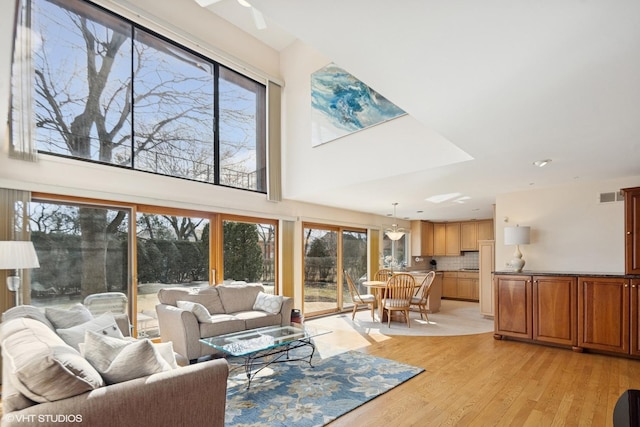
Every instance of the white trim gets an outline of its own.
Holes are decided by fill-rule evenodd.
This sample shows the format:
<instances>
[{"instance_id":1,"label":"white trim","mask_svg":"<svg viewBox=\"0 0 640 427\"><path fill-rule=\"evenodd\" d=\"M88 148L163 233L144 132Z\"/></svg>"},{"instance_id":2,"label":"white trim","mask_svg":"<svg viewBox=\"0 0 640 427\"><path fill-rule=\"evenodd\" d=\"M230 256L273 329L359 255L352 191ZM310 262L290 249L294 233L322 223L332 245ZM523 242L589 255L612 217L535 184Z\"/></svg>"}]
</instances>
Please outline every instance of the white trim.
<instances>
[{"instance_id":1,"label":"white trim","mask_svg":"<svg viewBox=\"0 0 640 427\"><path fill-rule=\"evenodd\" d=\"M107 0L111 3L117 6L117 8L107 8L114 12L120 14L137 23L159 32L175 41L184 45L189 48L201 53L223 65L229 66L228 67L262 83L266 84L270 81L284 87L284 81L268 74L252 66L228 53L224 52L204 41L184 31L147 11L136 6L127 0ZM94 0L95 4L105 7L106 0Z\"/></svg>"}]
</instances>

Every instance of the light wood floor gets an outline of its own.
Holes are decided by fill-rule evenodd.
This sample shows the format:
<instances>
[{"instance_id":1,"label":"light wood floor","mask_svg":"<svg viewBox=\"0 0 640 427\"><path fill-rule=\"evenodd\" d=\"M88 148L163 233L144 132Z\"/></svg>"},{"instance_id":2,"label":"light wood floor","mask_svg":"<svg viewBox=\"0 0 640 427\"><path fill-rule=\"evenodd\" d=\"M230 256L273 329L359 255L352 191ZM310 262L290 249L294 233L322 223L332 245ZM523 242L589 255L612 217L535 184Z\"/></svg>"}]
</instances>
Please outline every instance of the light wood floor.
<instances>
[{"instance_id":1,"label":"light wood floor","mask_svg":"<svg viewBox=\"0 0 640 427\"><path fill-rule=\"evenodd\" d=\"M612 414L617 399L624 390L631 388L640 389L640 361L590 353L575 353L569 350L505 340L495 341L491 332L486 334L448 337L420 337L394 336L379 342L370 340L370 345L360 346L359 351L421 367L427 371L334 421L330 426L435 426L444 425L467 426L612 426ZM366 336L351 337L341 333L322 336L325 344L347 347L354 342L362 343Z\"/></svg>"}]
</instances>

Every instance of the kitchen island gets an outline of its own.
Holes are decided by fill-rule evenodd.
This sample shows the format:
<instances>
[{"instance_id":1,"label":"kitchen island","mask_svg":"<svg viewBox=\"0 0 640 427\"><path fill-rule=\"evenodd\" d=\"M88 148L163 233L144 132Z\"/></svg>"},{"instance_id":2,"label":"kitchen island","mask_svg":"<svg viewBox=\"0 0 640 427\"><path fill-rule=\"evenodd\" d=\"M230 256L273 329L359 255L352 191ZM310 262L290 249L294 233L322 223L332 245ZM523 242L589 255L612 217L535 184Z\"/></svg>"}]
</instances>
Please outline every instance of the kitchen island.
<instances>
[{"instance_id":1,"label":"kitchen island","mask_svg":"<svg viewBox=\"0 0 640 427\"><path fill-rule=\"evenodd\" d=\"M430 294L427 304L427 311L430 313L436 313L440 311L441 303L442 291L443 273L439 271L436 271L436 275L432 284L432 288ZM422 270L420 271L406 271L410 274L414 277L416 284L421 284L424 279L431 270Z\"/></svg>"}]
</instances>

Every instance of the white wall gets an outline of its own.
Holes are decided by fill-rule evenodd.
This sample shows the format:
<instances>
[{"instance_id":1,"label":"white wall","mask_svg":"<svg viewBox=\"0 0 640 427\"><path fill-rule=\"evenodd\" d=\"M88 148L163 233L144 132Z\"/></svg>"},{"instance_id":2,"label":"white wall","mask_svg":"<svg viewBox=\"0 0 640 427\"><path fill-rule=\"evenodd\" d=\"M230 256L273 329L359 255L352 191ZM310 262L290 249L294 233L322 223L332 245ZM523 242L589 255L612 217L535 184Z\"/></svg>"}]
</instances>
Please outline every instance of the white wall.
<instances>
[{"instance_id":1,"label":"white wall","mask_svg":"<svg viewBox=\"0 0 640 427\"><path fill-rule=\"evenodd\" d=\"M640 176L630 178L597 182L578 182L574 185L498 195L496 201L496 270L506 270L505 263L512 258L515 246L504 246L504 227L518 225L531 227L531 244L521 245L520 249L526 262L524 270L614 273L624 273L624 202L599 204L599 194L640 185ZM504 222L504 217L508 217L508 222Z\"/></svg>"}]
</instances>

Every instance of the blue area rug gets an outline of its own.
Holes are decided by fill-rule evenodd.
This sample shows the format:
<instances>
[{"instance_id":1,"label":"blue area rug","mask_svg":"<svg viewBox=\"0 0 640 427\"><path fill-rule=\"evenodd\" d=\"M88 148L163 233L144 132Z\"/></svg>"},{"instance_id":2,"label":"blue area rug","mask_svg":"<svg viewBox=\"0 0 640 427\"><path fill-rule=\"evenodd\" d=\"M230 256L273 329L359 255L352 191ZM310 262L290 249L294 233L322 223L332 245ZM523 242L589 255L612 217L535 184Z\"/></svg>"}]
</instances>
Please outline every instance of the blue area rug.
<instances>
[{"instance_id":1,"label":"blue area rug","mask_svg":"<svg viewBox=\"0 0 640 427\"><path fill-rule=\"evenodd\" d=\"M424 371L424 369L354 351L349 351L326 359L318 360L314 359L312 368L305 362L297 362L274 364L262 371L251 383L251 387L247 390L247 382L243 369L232 369L228 383L225 426L269 427L278 426L322 426L395 387Z\"/></svg>"}]
</instances>

